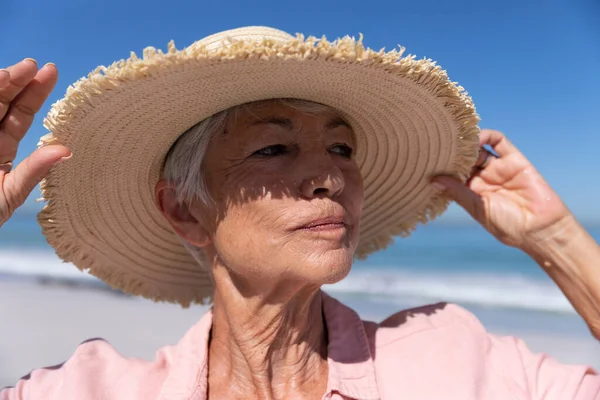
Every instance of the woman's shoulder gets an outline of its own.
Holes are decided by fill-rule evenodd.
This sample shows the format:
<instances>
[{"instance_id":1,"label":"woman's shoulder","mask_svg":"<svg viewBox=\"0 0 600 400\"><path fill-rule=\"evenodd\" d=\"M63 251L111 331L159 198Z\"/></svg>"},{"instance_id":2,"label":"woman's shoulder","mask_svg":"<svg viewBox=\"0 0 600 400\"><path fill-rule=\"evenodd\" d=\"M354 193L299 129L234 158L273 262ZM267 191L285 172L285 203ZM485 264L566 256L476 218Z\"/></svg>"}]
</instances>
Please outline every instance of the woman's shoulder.
<instances>
[{"instance_id":1,"label":"woman's shoulder","mask_svg":"<svg viewBox=\"0 0 600 400\"><path fill-rule=\"evenodd\" d=\"M365 321L365 330L372 335L376 336L376 343L377 347L387 346L404 339L417 340L421 338L428 340L437 336L443 335L446 341L451 341L453 336L468 337L475 339L479 338L483 340L487 339L487 332L476 316L461 306L451 303L440 302L402 310L377 323Z\"/></svg>"},{"instance_id":2,"label":"woman's shoulder","mask_svg":"<svg viewBox=\"0 0 600 400\"><path fill-rule=\"evenodd\" d=\"M437 303L400 311L378 323L364 321L365 331L369 340L374 361L380 380L394 385L409 386L424 393L433 390L440 394L447 390L454 392L462 390L465 394L464 398L508 398L539 399L546 393L552 398L591 399L600 398L600 378L595 370L585 365L570 365L562 364L547 354L532 352L523 340L513 336L501 336L488 332L476 316L463 307L449 303Z\"/></svg>"},{"instance_id":3,"label":"woman's shoulder","mask_svg":"<svg viewBox=\"0 0 600 400\"><path fill-rule=\"evenodd\" d=\"M97 393L106 393L106 398L120 399L155 398L160 391L162 384L170 370L173 350L169 345L158 350L153 361L126 357L119 353L116 348L106 341L100 338L94 338L81 343L75 350L69 359L61 364L51 367L37 369L32 371L17 382L14 387L6 388L0 391L0 400L8 400L41 398L48 399L81 398L96 398Z\"/></svg>"}]
</instances>

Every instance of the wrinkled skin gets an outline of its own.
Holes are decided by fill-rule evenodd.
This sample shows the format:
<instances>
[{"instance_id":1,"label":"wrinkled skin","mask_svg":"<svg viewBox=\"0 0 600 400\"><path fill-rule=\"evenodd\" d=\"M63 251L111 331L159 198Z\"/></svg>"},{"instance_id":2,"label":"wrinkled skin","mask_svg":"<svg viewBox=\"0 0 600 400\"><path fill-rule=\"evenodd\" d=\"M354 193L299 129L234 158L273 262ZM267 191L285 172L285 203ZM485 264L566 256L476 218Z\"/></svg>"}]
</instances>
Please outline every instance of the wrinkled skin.
<instances>
[{"instance_id":1,"label":"wrinkled skin","mask_svg":"<svg viewBox=\"0 0 600 400\"><path fill-rule=\"evenodd\" d=\"M213 334L210 346L209 383L211 398L289 398L290 394L313 399L321 396L327 384L327 365L325 337L318 292L322 284L338 282L349 272L356 247L363 200L362 178L353 157L354 135L349 126L335 114L307 114L267 101L243 113L227 124L226 132L211 140L205 161L207 186L214 205L206 206L195 200L180 208L172 187L167 181L158 184L157 193L164 214L178 234L189 242L202 247L213 261L212 270L215 283Z\"/></svg>"},{"instance_id":2,"label":"wrinkled skin","mask_svg":"<svg viewBox=\"0 0 600 400\"><path fill-rule=\"evenodd\" d=\"M337 115L308 115L286 107L266 103L247 112L228 124L226 132L212 140L205 159L207 187L216 207L193 202L186 220L177 221L173 227L192 243L209 247L231 271L252 286L276 280L284 286L290 281L320 285L338 281L348 273L358 241L358 232L363 200L362 180L353 156L354 138L351 130ZM323 218L334 218L336 222L309 229L299 229Z\"/></svg>"},{"instance_id":3,"label":"wrinkled skin","mask_svg":"<svg viewBox=\"0 0 600 400\"><path fill-rule=\"evenodd\" d=\"M209 394L211 398L291 398L321 398L327 384L326 335L318 293L321 285L338 281L349 273L357 243L363 198L362 180L351 154L355 144L351 129L334 115L311 115L267 104L230 122L226 132L211 143L206 160L208 189L215 203L211 207L192 200L180 206L169 182L160 182L156 189L158 205L166 219L181 237L204 250L211 261L215 287L211 341L209 345ZM433 185L451 196L494 236L504 243L524 250L546 270L585 319L595 336L600 338L600 283L596 266L600 249L528 160L500 132L483 130L480 143L491 145L500 157L487 163L483 169L475 168L467 185L447 177L433 177ZM17 146L58 79L55 65L38 68L34 61L25 60L0 72L0 226L4 223L54 165L69 158L71 152L64 146L49 146L35 151L12 171Z\"/></svg>"}]
</instances>

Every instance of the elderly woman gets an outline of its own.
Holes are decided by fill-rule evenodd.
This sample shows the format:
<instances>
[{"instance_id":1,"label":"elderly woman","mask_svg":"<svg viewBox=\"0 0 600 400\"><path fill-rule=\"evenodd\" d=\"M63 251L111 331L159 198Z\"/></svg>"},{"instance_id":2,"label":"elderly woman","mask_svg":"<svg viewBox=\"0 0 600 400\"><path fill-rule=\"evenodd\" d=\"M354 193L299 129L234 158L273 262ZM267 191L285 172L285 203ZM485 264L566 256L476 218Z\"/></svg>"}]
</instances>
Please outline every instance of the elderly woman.
<instances>
[{"instance_id":1,"label":"elderly woman","mask_svg":"<svg viewBox=\"0 0 600 400\"><path fill-rule=\"evenodd\" d=\"M600 377L590 367L562 365L544 355L532 354L519 339L488 334L474 316L454 304L436 304L399 312L380 323L362 321L355 312L322 292L322 285L338 282L348 274L354 259L384 248L395 235L408 234L416 224L437 217L453 198L502 243L524 250L554 279L596 335L600 338L600 249L530 163L500 132L477 129L478 120L469 98L432 62L367 49L350 37L333 42L290 36L274 29L250 27L213 35L179 52L172 44L166 54L148 48L142 60L136 57L100 68L70 88L65 98L54 105L45 123L50 131L33 154L12 170L17 144L58 79L55 65L37 66L30 58L0 72L0 185L0 222L6 221L43 177L42 190L47 203L39 218L45 234L59 256L125 292L182 304L211 301L214 306L176 345L160 349L153 362L123 358L104 340L85 341L63 365L34 371L0 394L0 399L462 399L600 399Z\"/></svg>"}]
</instances>

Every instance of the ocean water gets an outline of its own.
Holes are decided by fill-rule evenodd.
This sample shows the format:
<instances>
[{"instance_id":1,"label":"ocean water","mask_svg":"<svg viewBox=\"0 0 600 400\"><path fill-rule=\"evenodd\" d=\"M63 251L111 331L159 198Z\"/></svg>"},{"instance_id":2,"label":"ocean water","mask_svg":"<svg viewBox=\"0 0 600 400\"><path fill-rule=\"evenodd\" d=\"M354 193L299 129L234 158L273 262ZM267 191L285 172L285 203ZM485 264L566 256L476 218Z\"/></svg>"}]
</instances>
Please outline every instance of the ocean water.
<instances>
[{"instance_id":1,"label":"ocean water","mask_svg":"<svg viewBox=\"0 0 600 400\"><path fill-rule=\"evenodd\" d=\"M441 301L452 302L466 307L487 323L501 326L507 324L539 328L540 322L557 330L582 329L582 324L564 295L533 260L518 250L505 246L498 242L482 228L474 224L461 226L433 223L418 228L409 238L399 238L388 249L356 262L349 276L338 284L325 286L326 291L370 315L380 317L404 308ZM0 229L0 279L65 279L93 284L98 282L95 278L58 259L47 244L35 219L35 213L19 212ZM588 228L596 240L600 240L600 228Z\"/></svg>"}]
</instances>

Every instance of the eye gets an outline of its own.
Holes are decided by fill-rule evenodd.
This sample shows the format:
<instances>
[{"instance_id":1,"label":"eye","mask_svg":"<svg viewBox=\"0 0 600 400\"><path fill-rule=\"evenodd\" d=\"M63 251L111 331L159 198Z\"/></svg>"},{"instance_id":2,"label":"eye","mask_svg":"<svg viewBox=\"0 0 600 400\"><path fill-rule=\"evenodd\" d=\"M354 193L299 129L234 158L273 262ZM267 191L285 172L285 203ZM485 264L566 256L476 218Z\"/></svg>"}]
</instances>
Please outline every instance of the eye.
<instances>
[{"instance_id":1,"label":"eye","mask_svg":"<svg viewBox=\"0 0 600 400\"><path fill-rule=\"evenodd\" d=\"M265 147L254 152L253 155L263 156L267 157L271 157L281 155L287 153L287 149L285 145L277 144L279 145L273 145Z\"/></svg>"},{"instance_id":2,"label":"eye","mask_svg":"<svg viewBox=\"0 0 600 400\"><path fill-rule=\"evenodd\" d=\"M345 144L341 143L339 143L334 145L330 148L330 152L331 151L342 156L346 158L351 158L351 157L353 153L353 149L349 146Z\"/></svg>"}]
</instances>

